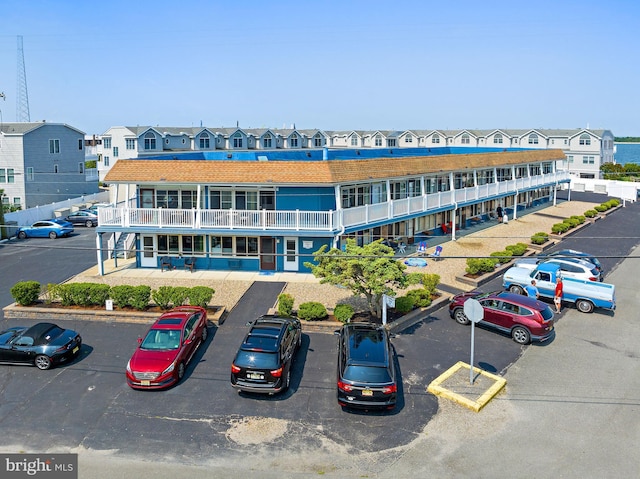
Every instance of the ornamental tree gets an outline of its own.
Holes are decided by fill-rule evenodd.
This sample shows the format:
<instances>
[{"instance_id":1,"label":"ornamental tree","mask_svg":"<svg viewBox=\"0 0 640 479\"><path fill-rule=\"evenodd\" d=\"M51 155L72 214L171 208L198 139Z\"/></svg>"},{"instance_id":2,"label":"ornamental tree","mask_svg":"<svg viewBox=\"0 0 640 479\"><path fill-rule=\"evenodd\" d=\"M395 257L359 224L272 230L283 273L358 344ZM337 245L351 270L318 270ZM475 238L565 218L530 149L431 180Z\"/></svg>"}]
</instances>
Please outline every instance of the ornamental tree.
<instances>
[{"instance_id":1,"label":"ornamental tree","mask_svg":"<svg viewBox=\"0 0 640 479\"><path fill-rule=\"evenodd\" d=\"M314 263L305 261L304 265L311 270L315 277L321 278L320 284L330 284L342 286L351 290L354 296L364 295L367 300L370 313L377 317L381 316L381 303L383 295L395 296L394 289L405 289L408 285L420 283L421 275L416 273L405 274L406 265L395 259L393 249L383 244L379 240L360 247L354 239L347 239L344 250L333 248L328 250L328 246L324 245L314 253Z\"/></svg>"}]
</instances>

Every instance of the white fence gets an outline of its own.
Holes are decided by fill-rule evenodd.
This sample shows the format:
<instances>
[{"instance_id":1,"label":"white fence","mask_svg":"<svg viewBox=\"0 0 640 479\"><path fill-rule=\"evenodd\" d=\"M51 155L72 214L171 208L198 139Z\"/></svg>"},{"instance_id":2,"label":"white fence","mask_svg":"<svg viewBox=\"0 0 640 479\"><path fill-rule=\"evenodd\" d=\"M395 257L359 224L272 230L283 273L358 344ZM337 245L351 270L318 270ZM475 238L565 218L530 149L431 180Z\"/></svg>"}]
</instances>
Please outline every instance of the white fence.
<instances>
[{"instance_id":1,"label":"white fence","mask_svg":"<svg viewBox=\"0 0 640 479\"><path fill-rule=\"evenodd\" d=\"M629 182L613 180L575 178L571 178L571 189L574 191L585 191L605 194L614 197L633 202L637 201L640 188L640 183L636 182Z\"/></svg>"},{"instance_id":2,"label":"white fence","mask_svg":"<svg viewBox=\"0 0 640 479\"><path fill-rule=\"evenodd\" d=\"M68 199L63 201L9 213L4 214L5 224L16 224L19 226L29 225L37 221L53 218L57 210L71 210L73 206L90 203L105 203L109 202L109 191Z\"/></svg>"}]
</instances>

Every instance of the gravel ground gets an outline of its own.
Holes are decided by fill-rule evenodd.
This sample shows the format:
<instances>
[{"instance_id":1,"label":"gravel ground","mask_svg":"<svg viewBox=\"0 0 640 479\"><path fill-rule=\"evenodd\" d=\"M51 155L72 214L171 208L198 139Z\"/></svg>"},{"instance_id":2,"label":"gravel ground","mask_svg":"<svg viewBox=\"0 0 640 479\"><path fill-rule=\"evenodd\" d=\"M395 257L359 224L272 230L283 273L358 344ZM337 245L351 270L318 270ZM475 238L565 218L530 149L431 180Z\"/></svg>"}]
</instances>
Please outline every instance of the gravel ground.
<instances>
[{"instance_id":1,"label":"gravel ground","mask_svg":"<svg viewBox=\"0 0 640 479\"><path fill-rule=\"evenodd\" d=\"M464 274L466 266L466 258L489 256L492 252L504 250L506 246L520 242L529 243L532 235L537 232L550 232L552 225L572 215L580 215L597 204L581 201L564 202L523 216L504 224L498 223L486 229L443 243L442 261L434 261L427 259L428 265L424 267L415 267L407 266L406 272L434 273L440 275L440 283L463 290L469 290L470 286L457 281L456 276ZM149 285L153 290L163 285L184 286L191 287L196 285L209 286L215 290L211 305L224 307L228 310L234 306L250 286L254 280L240 280L218 279L216 272L199 271L193 274L185 271L174 271L162 273L156 270L131 268L131 261L121 261L119 268L110 270L103 276L98 275L96 266L74 277L70 282L93 282L114 285L126 284L131 285ZM341 287L321 284L314 277L310 282L308 273L301 275L287 275L284 292L292 295L295 299L294 308L303 302L314 301L321 302L328 308L332 308L339 303L346 303L352 305L356 311L367 309L365 298L354 298L349 290ZM260 277L261 280L280 280L276 277ZM238 277L245 277L242 273L238 273ZM427 252L432 252L434 248L429 248ZM296 276L302 279L296 282Z\"/></svg>"}]
</instances>

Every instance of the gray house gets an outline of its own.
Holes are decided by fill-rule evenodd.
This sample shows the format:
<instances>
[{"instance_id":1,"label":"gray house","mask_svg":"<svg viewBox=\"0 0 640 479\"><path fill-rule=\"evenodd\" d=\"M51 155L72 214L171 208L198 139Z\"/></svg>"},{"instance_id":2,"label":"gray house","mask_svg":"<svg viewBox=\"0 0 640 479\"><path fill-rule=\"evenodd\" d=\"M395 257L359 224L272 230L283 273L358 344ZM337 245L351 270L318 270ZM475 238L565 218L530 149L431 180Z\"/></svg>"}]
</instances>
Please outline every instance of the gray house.
<instances>
[{"instance_id":1,"label":"gray house","mask_svg":"<svg viewBox=\"0 0 640 479\"><path fill-rule=\"evenodd\" d=\"M41 122L5 123L0 125L0 189L4 190L2 201L3 205L12 205L24 209L56 202L71 198L99 192L98 184L95 178L88 180L85 170L84 132L65 124Z\"/></svg>"}]
</instances>

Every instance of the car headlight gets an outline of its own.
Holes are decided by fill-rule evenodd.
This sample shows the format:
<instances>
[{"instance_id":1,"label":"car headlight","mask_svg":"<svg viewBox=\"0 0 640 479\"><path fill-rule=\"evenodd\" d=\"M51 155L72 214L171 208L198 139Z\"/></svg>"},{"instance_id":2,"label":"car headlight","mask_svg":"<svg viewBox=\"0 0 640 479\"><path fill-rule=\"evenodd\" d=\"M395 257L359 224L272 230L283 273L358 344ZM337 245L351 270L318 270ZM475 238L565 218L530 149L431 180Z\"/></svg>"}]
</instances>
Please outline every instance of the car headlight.
<instances>
[{"instance_id":1,"label":"car headlight","mask_svg":"<svg viewBox=\"0 0 640 479\"><path fill-rule=\"evenodd\" d=\"M130 365L130 360L129 360L126 367L127 373L128 371L131 375L132 373L132 371Z\"/></svg>"},{"instance_id":2,"label":"car headlight","mask_svg":"<svg viewBox=\"0 0 640 479\"><path fill-rule=\"evenodd\" d=\"M173 371L175 366L175 361L174 361L160 374L163 375L164 375L169 373Z\"/></svg>"}]
</instances>

